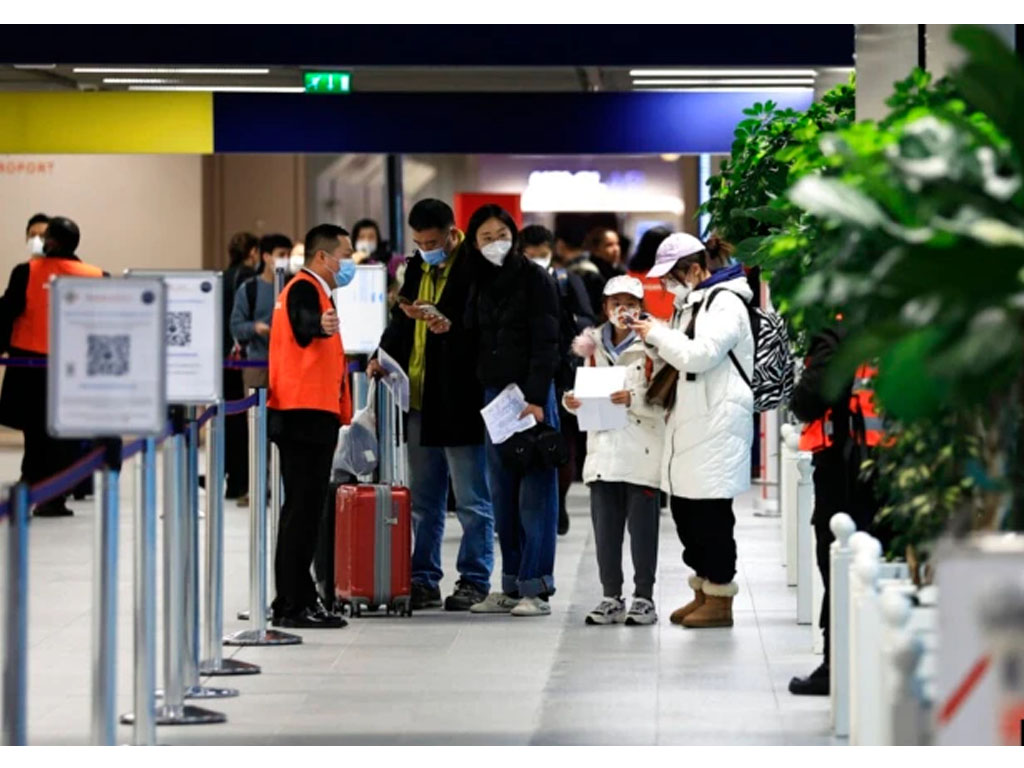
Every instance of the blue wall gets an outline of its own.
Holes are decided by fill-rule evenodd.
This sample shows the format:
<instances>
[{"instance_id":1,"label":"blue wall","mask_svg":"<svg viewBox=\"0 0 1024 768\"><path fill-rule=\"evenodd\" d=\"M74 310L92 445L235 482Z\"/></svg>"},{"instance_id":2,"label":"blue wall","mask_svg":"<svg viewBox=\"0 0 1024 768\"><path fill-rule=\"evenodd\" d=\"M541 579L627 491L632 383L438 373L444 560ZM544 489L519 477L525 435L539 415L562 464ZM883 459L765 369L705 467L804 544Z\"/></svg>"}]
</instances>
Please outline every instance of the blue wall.
<instances>
[{"instance_id":1,"label":"blue wall","mask_svg":"<svg viewBox=\"0 0 1024 768\"><path fill-rule=\"evenodd\" d=\"M557 154L650 153L725 153L731 148L735 125L743 118L742 110L756 101L772 100L783 106L804 110L812 100L811 90L795 92L549 93L355 93L347 95L263 94L217 93L214 102L215 152L223 152L522 153Z\"/></svg>"}]
</instances>

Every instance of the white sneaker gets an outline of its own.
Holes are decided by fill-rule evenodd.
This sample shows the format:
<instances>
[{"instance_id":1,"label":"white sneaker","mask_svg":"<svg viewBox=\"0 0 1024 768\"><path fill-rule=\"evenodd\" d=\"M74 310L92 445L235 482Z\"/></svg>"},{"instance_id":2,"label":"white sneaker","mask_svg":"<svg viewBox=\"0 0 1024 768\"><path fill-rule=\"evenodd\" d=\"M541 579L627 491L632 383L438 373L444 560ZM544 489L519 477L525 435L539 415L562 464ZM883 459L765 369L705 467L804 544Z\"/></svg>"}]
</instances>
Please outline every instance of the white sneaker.
<instances>
[{"instance_id":1,"label":"white sneaker","mask_svg":"<svg viewBox=\"0 0 1024 768\"><path fill-rule=\"evenodd\" d=\"M657 616L655 606L651 600L640 597L635 597L625 619L625 625L651 625L657 622Z\"/></svg>"},{"instance_id":2,"label":"white sneaker","mask_svg":"<svg viewBox=\"0 0 1024 768\"><path fill-rule=\"evenodd\" d=\"M520 601L501 592L489 593L485 600L470 607L470 612L477 614L510 614Z\"/></svg>"},{"instance_id":3,"label":"white sneaker","mask_svg":"<svg viewBox=\"0 0 1024 768\"><path fill-rule=\"evenodd\" d=\"M619 598L605 597L601 603L586 616L585 623L589 625L607 625L617 623L623 623L626 618L626 609L625 602Z\"/></svg>"},{"instance_id":4,"label":"white sneaker","mask_svg":"<svg viewBox=\"0 0 1024 768\"><path fill-rule=\"evenodd\" d=\"M524 617L545 616L550 615L551 611L550 604L538 597L523 597L511 611L511 616Z\"/></svg>"}]
</instances>

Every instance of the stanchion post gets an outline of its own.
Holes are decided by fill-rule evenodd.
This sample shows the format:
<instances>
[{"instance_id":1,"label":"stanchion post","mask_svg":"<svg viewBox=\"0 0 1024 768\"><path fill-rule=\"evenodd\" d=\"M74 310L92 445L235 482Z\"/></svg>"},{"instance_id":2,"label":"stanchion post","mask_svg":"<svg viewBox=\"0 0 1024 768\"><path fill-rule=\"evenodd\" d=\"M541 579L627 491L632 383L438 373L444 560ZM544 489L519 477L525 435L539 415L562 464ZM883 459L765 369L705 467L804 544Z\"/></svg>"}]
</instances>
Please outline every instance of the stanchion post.
<instances>
[{"instance_id":1,"label":"stanchion post","mask_svg":"<svg viewBox=\"0 0 1024 768\"><path fill-rule=\"evenodd\" d=\"M234 633L224 638L225 645L275 645L298 644L303 640L297 635L267 629L267 580L266 575L267 553L267 500L266 496L267 390L262 388L255 391L257 398L257 407L249 410L250 428L250 597L249 615L250 629Z\"/></svg>"},{"instance_id":2,"label":"stanchion post","mask_svg":"<svg viewBox=\"0 0 1024 768\"><path fill-rule=\"evenodd\" d=\"M204 660L200 665L200 673L204 675L256 674L262 671L258 665L231 659L224 659L222 651L223 621L223 556L224 500L223 492L225 468L225 404L221 402L216 405L216 413L209 422L207 440L207 475L209 482L207 493L206 536L206 582L205 627L203 654Z\"/></svg>"},{"instance_id":3,"label":"stanchion post","mask_svg":"<svg viewBox=\"0 0 1024 768\"><path fill-rule=\"evenodd\" d=\"M106 456L103 468L95 474L96 494L96 534L94 550L93 606L92 735L93 744L99 746L113 746L116 742L116 659L118 543L119 521L119 482L121 462L121 440L105 441Z\"/></svg>"},{"instance_id":4,"label":"stanchion post","mask_svg":"<svg viewBox=\"0 0 1024 768\"><path fill-rule=\"evenodd\" d=\"M850 716L849 702L850 692L849 668L850 645L849 605L850 597L850 566L853 556L850 539L857 529L851 517L844 513L837 513L830 519L830 527L835 539L830 548L829 617L829 640L831 715L833 729L836 736L848 736Z\"/></svg>"},{"instance_id":5,"label":"stanchion post","mask_svg":"<svg viewBox=\"0 0 1024 768\"><path fill-rule=\"evenodd\" d=\"M184 524L187 502L184 492L187 486L187 451L183 409L172 408L173 432L164 446L163 575L163 626L164 644L163 675L164 679L163 702L157 711L156 725L179 725L221 723L227 721L224 714L184 703L186 686L185 667L187 653L186 590ZM122 723L134 724L135 714L122 717Z\"/></svg>"},{"instance_id":6,"label":"stanchion post","mask_svg":"<svg viewBox=\"0 0 1024 768\"><path fill-rule=\"evenodd\" d=\"M28 532L29 486L19 483L8 488L9 509L8 530L8 548L4 628L2 742L3 746L19 746L27 743L27 680L28 580Z\"/></svg>"},{"instance_id":7,"label":"stanchion post","mask_svg":"<svg viewBox=\"0 0 1024 768\"><path fill-rule=\"evenodd\" d=\"M156 439L147 438L136 464L135 513L136 521L134 563L135 628L134 643L134 712L133 744L139 746L156 744L155 721L156 667Z\"/></svg>"},{"instance_id":8,"label":"stanchion post","mask_svg":"<svg viewBox=\"0 0 1024 768\"><path fill-rule=\"evenodd\" d=\"M798 563L797 586L797 624L810 624L812 619L812 580L815 555L813 548L813 532L811 523L814 499L810 453L800 452L798 461L799 478L797 482L797 536L798 540L797 553Z\"/></svg>"}]
</instances>

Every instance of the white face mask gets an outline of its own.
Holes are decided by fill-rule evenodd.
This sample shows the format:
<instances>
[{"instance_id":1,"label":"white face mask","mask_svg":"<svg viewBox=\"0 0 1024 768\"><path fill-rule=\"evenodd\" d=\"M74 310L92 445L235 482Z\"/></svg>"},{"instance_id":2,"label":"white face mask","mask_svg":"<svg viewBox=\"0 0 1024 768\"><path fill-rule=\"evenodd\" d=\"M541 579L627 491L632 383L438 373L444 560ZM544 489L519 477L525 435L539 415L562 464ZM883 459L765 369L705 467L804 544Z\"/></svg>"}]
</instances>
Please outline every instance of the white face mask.
<instances>
[{"instance_id":1,"label":"white face mask","mask_svg":"<svg viewBox=\"0 0 1024 768\"><path fill-rule=\"evenodd\" d=\"M535 258L531 259L534 263L546 270L549 268L552 261L552 256L548 255L547 257L541 258Z\"/></svg>"},{"instance_id":2,"label":"white face mask","mask_svg":"<svg viewBox=\"0 0 1024 768\"><path fill-rule=\"evenodd\" d=\"M499 240L488 244L481 248L482 255L490 262L496 266L501 266L511 248L512 244L510 240Z\"/></svg>"},{"instance_id":3,"label":"white face mask","mask_svg":"<svg viewBox=\"0 0 1024 768\"><path fill-rule=\"evenodd\" d=\"M44 242L41 236L35 235L27 241L26 247L30 255L42 255L44 252Z\"/></svg>"},{"instance_id":4,"label":"white face mask","mask_svg":"<svg viewBox=\"0 0 1024 768\"><path fill-rule=\"evenodd\" d=\"M671 278L665 281L666 289L675 296L680 299L684 299L688 296L692 289L688 284L678 282L674 279Z\"/></svg>"},{"instance_id":5,"label":"white face mask","mask_svg":"<svg viewBox=\"0 0 1024 768\"><path fill-rule=\"evenodd\" d=\"M369 240L359 239L355 245L355 250L370 255L376 250L377 244L375 240Z\"/></svg>"}]
</instances>

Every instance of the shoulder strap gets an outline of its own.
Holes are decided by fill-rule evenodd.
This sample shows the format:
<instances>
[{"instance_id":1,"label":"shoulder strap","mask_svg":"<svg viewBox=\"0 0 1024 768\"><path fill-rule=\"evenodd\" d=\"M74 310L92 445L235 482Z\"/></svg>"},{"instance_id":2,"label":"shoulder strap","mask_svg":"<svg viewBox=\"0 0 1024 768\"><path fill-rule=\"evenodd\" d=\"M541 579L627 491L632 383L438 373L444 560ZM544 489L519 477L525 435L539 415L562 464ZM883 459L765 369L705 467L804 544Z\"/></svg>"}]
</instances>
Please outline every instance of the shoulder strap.
<instances>
[{"instance_id":1,"label":"shoulder strap","mask_svg":"<svg viewBox=\"0 0 1024 768\"><path fill-rule=\"evenodd\" d=\"M710 306L716 296L723 292L733 292L726 288L719 288L710 292L694 312L691 322L691 328L696 317L697 311L701 308L706 308ZM753 389L751 380L738 360L733 350L729 350L728 354L735 368L748 387ZM744 301L744 305L747 306L749 312L749 307ZM738 298L742 298L737 295Z\"/></svg>"},{"instance_id":2,"label":"shoulder strap","mask_svg":"<svg viewBox=\"0 0 1024 768\"><path fill-rule=\"evenodd\" d=\"M246 292L249 308L249 316L255 321L255 310L257 299L257 295L258 287L256 282L257 278L250 278L246 284Z\"/></svg>"}]
</instances>

